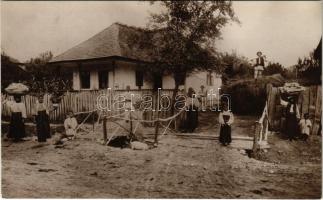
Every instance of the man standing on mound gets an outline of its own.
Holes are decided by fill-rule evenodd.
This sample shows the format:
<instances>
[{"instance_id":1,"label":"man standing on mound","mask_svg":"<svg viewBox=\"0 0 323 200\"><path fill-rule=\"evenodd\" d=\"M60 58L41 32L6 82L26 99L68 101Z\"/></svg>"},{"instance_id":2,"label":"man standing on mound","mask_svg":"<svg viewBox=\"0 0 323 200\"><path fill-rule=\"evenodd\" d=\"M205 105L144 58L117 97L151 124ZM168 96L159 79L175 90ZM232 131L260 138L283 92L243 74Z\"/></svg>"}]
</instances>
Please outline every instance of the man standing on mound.
<instances>
[{"instance_id":1,"label":"man standing on mound","mask_svg":"<svg viewBox=\"0 0 323 200\"><path fill-rule=\"evenodd\" d=\"M258 51L257 54L258 58L257 56L255 65L254 74L254 78L256 79L262 77L262 74L264 70L265 64L265 56L262 56L262 52Z\"/></svg>"}]
</instances>

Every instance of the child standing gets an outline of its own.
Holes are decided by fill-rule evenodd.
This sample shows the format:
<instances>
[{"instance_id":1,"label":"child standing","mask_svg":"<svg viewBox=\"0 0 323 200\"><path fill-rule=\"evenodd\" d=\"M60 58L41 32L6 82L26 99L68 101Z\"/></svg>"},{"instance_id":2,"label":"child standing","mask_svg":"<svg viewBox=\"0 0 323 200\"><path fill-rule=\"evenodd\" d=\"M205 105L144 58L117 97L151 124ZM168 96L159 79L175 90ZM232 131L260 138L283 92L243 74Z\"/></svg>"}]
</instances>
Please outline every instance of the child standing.
<instances>
[{"instance_id":1,"label":"child standing","mask_svg":"<svg viewBox=\"0 0 323 200\"><path fill-rule=\"evenodd\" d=\"M304 118L300 120L299 124L302 136L301 134L301 136L304 141L308 141L307 140L310 134L310 129L312 126L311 120L309 119L309 115L310 114L306 113L304 114Z\"/></svg>"},{"instance_id":2,"label":"child standing","mask_svg":"<svg viewBox=\"0 0 323 200\"><path fill-rule=\"evenodd\" d=\"M66 135L67 137L72 136L74 136L76 133L76 129L78 125L76 118L75 119L74 115L72 111L70 111L67 113L67 117L64 122L65 132L66 130Z\"/></svg>"},{"instance_id":3,"label":"child standing","mask_svg":"<svg viewBox=\"0 0 323 200\"><path fill-rule=\"evenodd\" d=\"M219 139L220 143L226 146L230 144L232 140L231 137L231 126L234 121L234 117L231 111L228 110L228 106L229 105L225 104L222 106L224 107L222 112L220 112L219 116L220 130L220 135Z\"/></svg>"}]
</instances>

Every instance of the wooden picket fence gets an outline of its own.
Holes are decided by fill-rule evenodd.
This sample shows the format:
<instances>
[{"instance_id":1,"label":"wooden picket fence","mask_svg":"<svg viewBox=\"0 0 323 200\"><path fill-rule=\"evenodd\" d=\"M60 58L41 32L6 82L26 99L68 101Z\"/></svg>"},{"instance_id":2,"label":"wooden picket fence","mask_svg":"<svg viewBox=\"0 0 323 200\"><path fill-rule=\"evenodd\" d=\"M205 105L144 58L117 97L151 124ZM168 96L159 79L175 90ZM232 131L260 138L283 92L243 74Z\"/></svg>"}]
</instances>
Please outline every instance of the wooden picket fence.
<instances>
[{"instance_id":1,"label":"wooden picket fence","mask_svg":"<svg viewBox=\"0 0 323 200\"><path fill-rule=\"evenodd\" d=\"M66 92L62 97L61 101L57 109L50 113L50 118L52 122L62 122L65 118L67 111L71 110L75 113L91 111L97 109L97 100L100 95L108 95L112 99L118 95L122 95L127 92L123 90L110 91L106 90L100 90L92 91L88 91ZM37 94L30 94L23 96L22 101L26 104L27 119L32 119L33 117L34 109L37 98ZM153 96L153 90L130 90L131 94L134 94L134 99L143 97L145 95L149 95ZM155 119L156 112L152 111L143 111L143 119L147 120L151 120ZM7 106L2 106L2 119L7 119L10 115L10 111ZM171 116L171 109L159 112L159 118L165 118ZM173 90L161 90L160 94L169 96L171 100L173 94ZM47 105L51 105L50 99L52 94L44 94L44 101ZM5 100L13 100L13 97L2 93L1 97L2 103ZM110 109L112 110L105 113L109 115L114 115L122 111L119 110L114 110ZM160 102L165 108L168 103L165 98ZM156 108L157 98L153 99L153 108ZM112 104L116 101L111 101Z\"/></svg>"},{"instance_id":2,"label":"wooden picket fence","mask_svg":"<svg viewBox=\"0 0 323 200\"><path fill-rule=\"evenodd\" d=\"M312 130L312 134L317 134L318 132L321 121L321 114L322 106L321 108L322 100L322 85L315 85L313 86L306 87L306 90L301 93L298 99L298 105L301 117L305 113L309 113L311 119L313 124ZM269 128L273 130L282 130L284 127L284 120L285 120L283 116L284 108L280 103L280 93L278 87L272 87L270 84L267 88L268 99L267 97L268 106Z\"/></svg>"}]
</instances>

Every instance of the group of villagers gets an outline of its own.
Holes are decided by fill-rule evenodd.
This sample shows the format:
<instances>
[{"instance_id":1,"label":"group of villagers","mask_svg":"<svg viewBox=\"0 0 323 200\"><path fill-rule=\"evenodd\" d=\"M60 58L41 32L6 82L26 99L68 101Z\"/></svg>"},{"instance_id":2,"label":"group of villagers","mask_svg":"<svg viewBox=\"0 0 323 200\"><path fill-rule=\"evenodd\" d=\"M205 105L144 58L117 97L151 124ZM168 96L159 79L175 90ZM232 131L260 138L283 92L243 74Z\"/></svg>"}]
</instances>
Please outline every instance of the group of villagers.
<instances>
[{"instance_id":1,"label":"group of villagers","mask_svg":"<svg viewBox=\"0 0 323 200\"><path fill-rule=\"evenodd\" d=\"M24 102L22 102L22 98L28 91L28 87L22 84L18 83L13 83L6 88L7 93L13 96L13 100L6 100L2 102L2 105L8 107L10 111L11 115L10 120L9 131L6 138L12 139L13 142L17 142L24 141L25 136L26 138L25 122L27 118L26 107ZM37 140L40 143L46 143L47 139L51 138L50 123L50 119L49 114L57 109L58 105L52 102L50 105L44 102L44 94L39 94L37 99L32 109L33 117L33 122L36 124ZM67 112L67 117L64 122L65 133L64 135L68 136L76 134L76 129L78 125L77 121L73 115L72 111Z\"/></svg>"},{"instance_id":2,"label":"group of villagers","mask_svg":"<svg viewBox=\"0 0 323 200\"><path fill-rule=\"evenodd\" d=\"M302 118L300 115L299 110L299 109L297 105L297 95L293 95L288 97L288 103L286 107L285 114L286 120L285 129L285 133L290 141L298 139L303 139L301 140L307 141L311 131L312 123L309 117L309 113L304 113Z\"/></svg>"},{"instance_id":3,"label":"group of villagers","mask_svg":"<svg viewBox=\"0 0 323 200\"><path fill-rule=\"evenodd\" d=\"M26 94L27 89L25 87L24 92L15 92L11 91L7 92L13 96L13 100L6 100L3 102L3 106L8 106L11 112L11 116L9 130L7 137L12 139L15 142L23 141L23 138L26 137L25 124L27 116L25 104L22 101L22 96ZM49 114L57 109L58 105L52 102L49 106L44 100L44 95L42 94L38 96L33 109L34 122L36 125L37 138L38 142L43 143L47 141L47 139L51 138L50 123L50 119ZM184 129L184 132L192 133L198 126L198 115L199 107L205 96L202 95L204 87L201 85L201 90L197 96L193 88L188 89L186 101L186 120ZM231 143L231 126L234 120L234 117L227 104L223 103L222 110L219 115L220 131L220 141L223 145L227 145ZM72 111L69 111L64 122L65 134L68 136L75 135L78 124L76 119L74 116ZM24 88L22 85L15 85L16 89L20 87Z\"/></svg>"}]
</instances>

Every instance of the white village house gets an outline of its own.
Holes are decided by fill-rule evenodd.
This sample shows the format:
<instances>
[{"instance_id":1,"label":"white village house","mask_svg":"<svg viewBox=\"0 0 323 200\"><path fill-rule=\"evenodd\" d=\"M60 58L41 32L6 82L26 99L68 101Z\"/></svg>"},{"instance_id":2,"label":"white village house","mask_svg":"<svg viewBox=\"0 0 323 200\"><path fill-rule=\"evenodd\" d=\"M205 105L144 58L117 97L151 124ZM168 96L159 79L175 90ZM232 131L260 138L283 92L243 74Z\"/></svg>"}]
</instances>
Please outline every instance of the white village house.
<instances>
[{"instance_id":1,"label":"white village house","mask_svg":"<svg viewBox=\"0 0 323 200\"><path fill-rule=\"evenodd\" d=\"M138 28L115 23L87 40L59 55L55 57L50 61L50 65L56 66L60 73L70 73L70 77L73 81L73 90L79 91L82 90L96 90L110 88L117 90L125 90L128 85L131 90L148 89L153 89L153 87L160 87L163 89L174 89L175 83L172 74L155 75L151 79L145 74L144 65L150 61L149 56L148 49L141 49L139 45L128 41L132 34L144 34L143 30ZM205 89L216 91L220 88L222 83L220 75L213 72L203 71L196 71L187 76L185 82L181 87L186 90L190 87L194 88L197 93L200 89L200 85L204 85Z\"/></svg>"}]
</instances>

